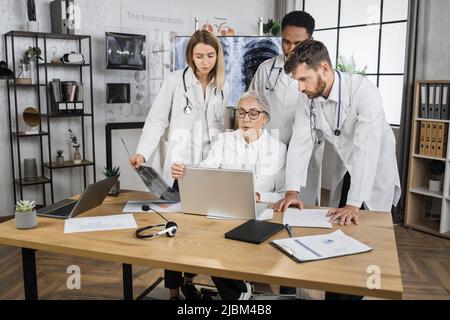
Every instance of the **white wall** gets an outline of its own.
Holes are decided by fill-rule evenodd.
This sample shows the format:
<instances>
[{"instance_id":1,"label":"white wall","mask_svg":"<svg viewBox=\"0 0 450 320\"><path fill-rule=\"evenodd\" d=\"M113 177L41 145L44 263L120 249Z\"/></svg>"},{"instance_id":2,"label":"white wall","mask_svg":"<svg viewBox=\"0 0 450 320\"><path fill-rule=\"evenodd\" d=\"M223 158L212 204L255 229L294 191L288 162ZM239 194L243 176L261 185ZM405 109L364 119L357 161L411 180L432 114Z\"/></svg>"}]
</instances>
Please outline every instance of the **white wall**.
<instances>
[{"instance_id":1,"label":"white wall","mask_svg":"<svg viewBox=\"0 0 450 320\"><path fill-rule=\"evenodd\" d=\"M193 33L193 17L210 15L210 17L221 16L229 17L229 21L237 26L237 34L256 35L258 31L257 22L259 16L273 18L275 10L275 1L269 0L229 0L225 2L216 0L166 0L162 6L158 0L75 0L81 10L81 32L92 36L93 52L94 96L95 116L95 135L97 170L97 177L101 177L101 172L106 163L105 146L105 70L104 33L107 28L130 28L130 21L126 21L123 8L134 8L145 14L154 14L151 7L158 8L158 13L167 10L167 15L176 12L187 12L188 21L189 25L185 26L187 34ZM0 215L9 215L13 213L13 204L11 164L6 91L5 82L0 82L0 175L3 179L0 185ZM26 18L25 1L9 0L1 0L0 11L0 35L12 30L24 30ZM81 169L77 168L62 172L55 172L54 181L56 201L81 191ZM53 133L61 131L61 135L53 134L52 141L53 151L57 145L65 150L66 158L70 158L70 146L66 132L68 127L76 128L76 124L63 120L58 124L52 127ZM37 20L40 25L40 31L51 32L49 6L50 0L36 0L37 12ZM40 199L40 188L29 187L25 193L25 198L34 199ZM28 142L23 151L30 156L37 155L38 150L34 143ZM32 92L23 92L24 101L20 104L32 103ZM5 60L3 39L0 48L0 60ZM22 42L24 47L32 43ZM174 31L169 29L161 31Z\"/></svg>"}]
</instances>

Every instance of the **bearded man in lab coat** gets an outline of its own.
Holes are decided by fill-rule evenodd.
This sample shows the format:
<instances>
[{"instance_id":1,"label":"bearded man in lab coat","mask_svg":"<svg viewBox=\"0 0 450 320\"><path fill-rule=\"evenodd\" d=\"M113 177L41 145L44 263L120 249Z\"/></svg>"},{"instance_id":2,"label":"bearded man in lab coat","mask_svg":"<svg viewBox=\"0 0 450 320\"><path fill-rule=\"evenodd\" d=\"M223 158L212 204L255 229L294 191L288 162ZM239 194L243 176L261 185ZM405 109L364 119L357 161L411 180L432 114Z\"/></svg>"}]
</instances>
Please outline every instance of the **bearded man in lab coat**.
<instances>
[{"instance_id":1,"label":"bearded man in lab coat","mask_svg":"<svg viewBox=\"0 0 450 320\"><path fill-rule=\"evenodd\" d=\"M341 73L333 69L327 48L320 41L308 40L298 45L292 52L285 65L285 69L298 83L298 89L310 99L309 107L297 110L293 130L293 134L287 156L286 188L287 192L284 199L279 201L276 207L277 211L284 211L291 205L303 209L299 186L306 185L308 164L315 144L325 140L330 143L342 162L339 169L333 172L333 179L340 181L342 207L329 210L330 222L338 222L342 225L358 224L359 212L361 208L373 211L382 211L389 212L398 202L401 192L396 158L395 139L392 129L386 120L379 89L363 76L354 74ZM346 175L349 188L342 187Z\"/></svg>"}]
</instances>

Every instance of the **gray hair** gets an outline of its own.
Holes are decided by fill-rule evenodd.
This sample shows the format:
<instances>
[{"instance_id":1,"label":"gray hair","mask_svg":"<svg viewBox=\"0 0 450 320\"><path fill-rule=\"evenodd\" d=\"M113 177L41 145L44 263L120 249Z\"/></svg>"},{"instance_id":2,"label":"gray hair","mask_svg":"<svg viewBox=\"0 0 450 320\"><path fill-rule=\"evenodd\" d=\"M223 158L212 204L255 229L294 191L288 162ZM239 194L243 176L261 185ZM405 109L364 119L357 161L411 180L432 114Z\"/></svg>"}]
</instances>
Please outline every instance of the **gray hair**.
<instances>
[{"instance_id":1,"label":"gray hair","mask_svg":"<svg viewBox=\"0 0 450 320\"><path fill-rule=\"evenodd\" d=\"M270 120L270 105L268 100L263 93L253 90L249 90L241 95L237 102L237 106L239 106L240 102L247 99L252 98L256 100L261 108L265 113L268 119Z\"/></svg>"}]
</instances>

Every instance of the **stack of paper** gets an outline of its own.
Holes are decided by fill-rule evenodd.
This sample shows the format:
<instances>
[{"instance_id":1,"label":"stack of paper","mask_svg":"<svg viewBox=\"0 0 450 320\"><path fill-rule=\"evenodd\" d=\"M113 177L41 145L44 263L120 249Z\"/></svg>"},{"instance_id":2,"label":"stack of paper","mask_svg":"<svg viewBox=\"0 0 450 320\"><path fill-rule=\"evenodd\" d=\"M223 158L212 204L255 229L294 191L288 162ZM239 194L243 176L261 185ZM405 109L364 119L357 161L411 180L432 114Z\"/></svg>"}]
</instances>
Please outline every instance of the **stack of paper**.
<instances>
[{"instance_id":1,"label":"stack of paper","mask_svg":"<svg viewBox=\"0 0 450 320\"><path fill-rule=\"evenodd\" d=\"M272 241L272 244L298 262L303 262L319 260L342 256L351 255L371 251L371 248L355 239L345 235L340 229L330 234L325 235L311 236L296 238L291 238L276 240Z\"/></svg>"},{"instance_id":2,"label":"stack of paper","mask_svg":"<svg viewBox=\"0 0 450 320\"><path fill-rule=\"evenodd\" d=\"M103 216L93 217L77 218L73 218L65 220L64 233L73 233L83 232L104 231L110 230L131 229L136 229L137 225L135 220L132 214L118 214L120 215Z\"/></svg>"},{"instance_id":3,"label":"stack of paper","mask_svg":"<svg viewBox=\"0 0 450 320\"><path fill-rule=\"evenodd\" d=\"M329 210L314 209L310 210L307 209L301 210L293 208L288 208L284 214L283 224L287 224L292 227L297 227L320 228L332 228L332 224L329 222L330 218L326 216Z\"/></svg>"}]
</instances>

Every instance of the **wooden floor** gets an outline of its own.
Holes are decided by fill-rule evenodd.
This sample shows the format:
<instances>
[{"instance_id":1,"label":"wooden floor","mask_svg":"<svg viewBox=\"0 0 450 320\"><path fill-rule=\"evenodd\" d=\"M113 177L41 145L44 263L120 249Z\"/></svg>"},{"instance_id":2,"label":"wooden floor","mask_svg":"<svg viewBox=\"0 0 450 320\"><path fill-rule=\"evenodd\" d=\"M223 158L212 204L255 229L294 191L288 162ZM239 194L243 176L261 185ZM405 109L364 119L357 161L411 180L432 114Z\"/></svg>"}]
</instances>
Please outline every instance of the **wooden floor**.
<instances>
[{"instance_id":1,"label":"wooden floor","mask_svg":"<svg viewBox=\"0 0 450 320\"><path fill-rule=\"evenodd\" d=\"M43 252L37 252L38 291L40 299L122 299L122 271L121 264L112 263ZM401 226L395 226L404 290L404 299L443 299L450 300L450 241L445 239L436 237L407 229ZM22 276L22 270L20 249L10 247L0 246L0 299L24 299ZM162 271L143 267L133 266L135 297L136 297L162 275ZM65 272L70 265L78 265L81 270L81 290L69 290L66 285L67 279L71 275ZM149 295L163 299L167 297L167 292L161 285ZM195 280L205 284L209 283L209 276L200 276Z\"/></svg>"}]
</instances>

